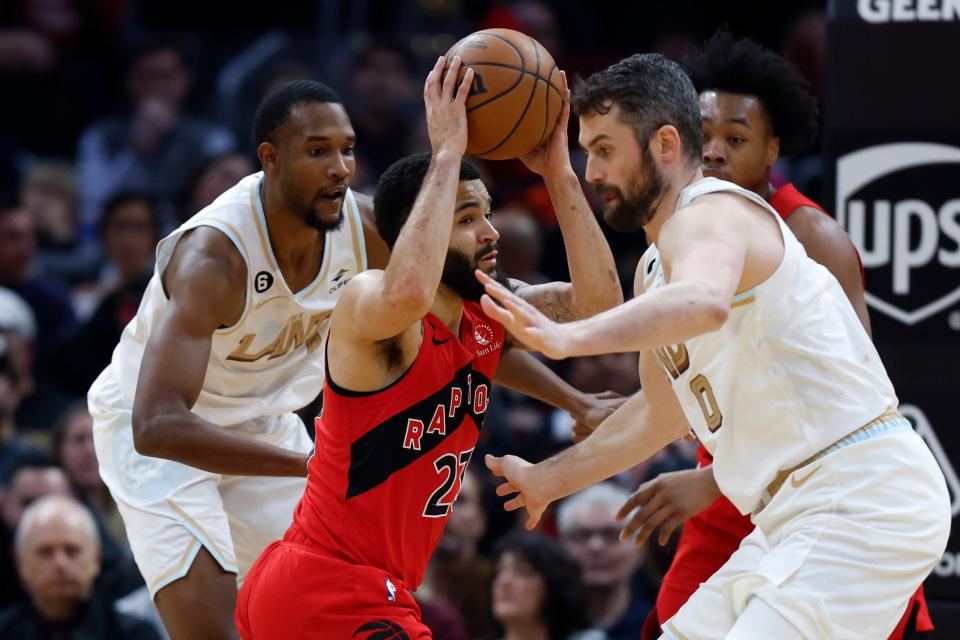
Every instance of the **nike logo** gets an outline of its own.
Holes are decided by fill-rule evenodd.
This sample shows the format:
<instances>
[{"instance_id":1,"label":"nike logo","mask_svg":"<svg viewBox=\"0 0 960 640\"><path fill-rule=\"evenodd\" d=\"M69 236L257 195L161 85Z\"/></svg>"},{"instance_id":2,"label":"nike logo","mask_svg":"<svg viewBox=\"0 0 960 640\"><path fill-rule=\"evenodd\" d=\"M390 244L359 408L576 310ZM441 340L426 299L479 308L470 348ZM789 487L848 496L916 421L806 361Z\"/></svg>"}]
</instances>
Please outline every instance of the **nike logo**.
<instances>
[{"instance_id":1,"label":"nike logo","mask_svg":"<svg viewBox=\"0 0 960 640\"><path fill-rule=\"evenodd\" d=\"M814 469L802 477L795 474L791 476L790 482L793 488L798 488L807 482L821 467L819 466Z\"/></svg>"},{"instance_id":2,"label":"nike logo","mask_svg":"<svg viewBox=\"0 0 960 640\"><path fill-rule=\"evenodd\" d=\"M434 345L438 345L438 346L446 343L452 340L452 336L447 338L443 340L439 340L434 336L432 336L432 340Z\"/></svg>"}]
</instances>

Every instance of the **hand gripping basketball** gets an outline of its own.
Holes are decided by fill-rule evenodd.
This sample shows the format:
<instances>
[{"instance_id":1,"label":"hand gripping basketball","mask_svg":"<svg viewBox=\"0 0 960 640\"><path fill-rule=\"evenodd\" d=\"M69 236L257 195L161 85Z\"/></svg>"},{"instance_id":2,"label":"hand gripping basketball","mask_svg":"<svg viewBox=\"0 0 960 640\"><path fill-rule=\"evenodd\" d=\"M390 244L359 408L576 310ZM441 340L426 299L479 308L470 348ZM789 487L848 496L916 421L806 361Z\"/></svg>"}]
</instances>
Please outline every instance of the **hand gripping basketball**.
<instances>
[{"instance_id":1,"label":"hand gripping basketball","mask_svg":"<svg viewBox=\"0 0 960 640\"><path fill-rule=\"evenodd\" d=\"M467 146L467 126L465 104L473 77L473 71L468 69L460 83L456 83L461 64L459 57L454 56L450 64L449 72L445 74L446 59L441 56L427 77L424 88L424 100L429 136L434 155L446 151L462 156Z\"/></svg>"}]
</instances>

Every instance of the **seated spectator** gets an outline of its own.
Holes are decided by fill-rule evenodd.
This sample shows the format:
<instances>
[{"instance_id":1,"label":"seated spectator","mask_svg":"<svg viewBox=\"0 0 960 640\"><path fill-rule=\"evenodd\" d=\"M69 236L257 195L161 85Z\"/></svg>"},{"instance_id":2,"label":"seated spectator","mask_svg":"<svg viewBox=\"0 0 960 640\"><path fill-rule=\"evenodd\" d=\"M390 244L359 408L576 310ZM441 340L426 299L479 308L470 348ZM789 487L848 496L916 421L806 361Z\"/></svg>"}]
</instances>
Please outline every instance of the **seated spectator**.
<instances>
[{"instance_id":1,"label":"seated spectator","mask_svg":"<svg viewBox=\"0 0 960 640\"><path fill-rule=\"evenodd\" d=\"M20 396L17 390L17 374L12 355L9 350L7 338L0 333L0 497L3 494L13 472L20 460L36 452L36 447L17 432L15 418Z\"/></svg>"},{"instance_id":2,"label":"seated spectator","mask_svg":"<svg viewBox=\"0 0 960 640\"><path fill-rule=\"evenodd\" d=\"M87 407L87 401L83 399L71 404L62 415L54 429L53 440L53 452L65 471L73 486L85 504L95 510L113 539L122 544L126 544L126 532L115 502L99 474L99 469L94 447L93 432L93 421Z\"/></svg>"},{"instance_id":3,"label":"seated spectator","mask_svg":"<svg viewBox=\"0 0 960 640\"><path fill-rule=\"evenodd\" d=\"M583 581L577 564L561 545L553 539L531 533L513 533L503 540L497 549L492 587L492 604L493 616L502 628L504 640L603 640L606 636L601 632L589 628Z\"/></svg>"},{"instance_id":4,"label":"seated spectator","mask_svg":"<svg viewBox=\"0 0 960 640\"><path fill-rule=\"evenodd\" d=\"M601 483L569 497L558 506L557 526L561 541L577 562L582 572L586 589L587 611L589 619L594 626L603 629L611 640L635 640L639 637L646 615L650 611L655 594L649 580L636 580L635 575L643 560L641 553L630 541L621 541L619 537L622 527L615 515L630 495L627 491L609 483Z\"/></svg>"},{"instance_id":5,"label":"seated spectator","mask_svg":"<svg viewBox=\"0 0 960 640\"><path fill-rule=\"evenodd\" d=\"M23 595L14 566L13 546L14 534L25 510L29 505L40 498L50 495L70 496L71 490L67 476L54 462L42 454L34 453L30 455L21 456L11 474L9 482L0 496L0 609L21 599Z\"/></svg>"},{"instance_id":6,"label":"seated spectator","mask_svg":"<svg viewBox=\"0 0 960 640\"><path fill-rule=\"evenodd\" d=\"M94 242L81 242L78 235L79 227L76 190L72 165L62 162L40 162L31 168L25 178L21 191L23 206L32 214L38 247L35 263L37 274L71 286L95 277L100 261L100 250Z\"/></svg>"},{"instance_id":7,"label":"seated spectator","mask_svg":"<svg viewBox=\"0 0 960 640\"><path fill-rule=\"evenodd\" d=\"M6 287L21 297L31 307L36 323L36 349L32 365L35 371L39 370L48 354L52 352L60 340L70 333L75 325L75 315L66 289L57 283L33 277L29 270L36 253L35 230L31 214L12 196L0 197L0 287Z\"/></svg>"},{"instance_id":8,"label":"seated spectator","mask_svg":"<svg viewBox=\"0 0 960 640\"><path fill-rule=\"evenodd\" d=\"M160 637L149 623L117 612L112 604L94 589L95 580L100 570L100 547L95 522L86 508L72 498L61 496L47 496L37 501L25 510L16 531L15 546L17 570L29 599L0 613L0 637L28 640L35 638L120 638L136 640L156 640Z\"/></svg>"},{"instance_id":9,"label":"seated spectator","mask_svg":"<svg viewBox=\"0 0 960 640\"><path fill-rule=\"evenodd\" d=\"M107 201L98 224L100 242L103 248L104 262L96 279L74 289L74 307L82 319L88 319L101 302L110 294L134 283L149 279L152 272L156 245L160 239L161 223L153 201L147 193L130 191L116 194Z\"/></svg>"},{"instance_id":10,"label":"seated spectator","mask_svg":"<svg viewBox=\"0 0 960 640\"><path fill-rule=\"evenodd\" d=\"M134 190L146 192L155 199L163 215L169 214L176 198L204 158L231 150L234 146L233 136L225 129L185 113L184 106L192 85L192 73L184 46L171 40L157 40L143 44L131 57L126 79L130 110L95 123L84 131L78 146L78 167L82 222L88 233L92 231L106 201L120 191Z\"/></svg>"},{"instance_id":11,"label":"seated spectator","mask_svg":"<svg viewBox=\"0 0 960 640\"><path fill-rule=\"evenodd\" d=\"M199 168L194 176L187 184L178 207L176 224L183 223L201 210L244 177L257 171L249 157L239 152L227 152L210 158Z\"/></svg>"},{"instance_id":12,"label":"seated spectator","mask_svg":"<svg viewBox=\"0 0 960 640\"><path fill-rule=\"evenodd\" d=\"M463 475L460 491L441 538L431 559L423 587L433 597L446 602L462 614L469 638L488 638L493 626L490 616L489 587L493 569L489 560L479 554L478 544L487 529L487 518L482 501L483 482L477 467L469 466Z\"/></svg>"}]
</instances>

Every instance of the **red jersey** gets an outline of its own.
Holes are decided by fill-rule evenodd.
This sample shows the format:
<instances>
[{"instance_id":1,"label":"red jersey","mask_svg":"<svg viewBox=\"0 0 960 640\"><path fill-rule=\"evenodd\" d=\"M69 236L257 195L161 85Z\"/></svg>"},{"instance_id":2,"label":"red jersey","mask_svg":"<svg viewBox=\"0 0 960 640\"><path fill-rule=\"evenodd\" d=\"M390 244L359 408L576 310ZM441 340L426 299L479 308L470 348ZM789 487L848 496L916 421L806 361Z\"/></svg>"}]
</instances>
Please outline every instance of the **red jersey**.
<instances>
[{"instance_id":1,"label":"red jersey","mask_svg":"<svg viewBox=\"0 0 960 640\"><path fill-rule=\"evenodd\" d=\"M295 511L292 530L297 528L319 548L342 561L382 569L412 590L420 584L430 556L441 535L473 451L489 400L492 382L504 341L504 327L487 317L477 303L465 302L458 337L430 313L423 318L423 343L413 364L398 380L382 390L363 394L339 388L328 376L323 391L323 411L316 421L315 453L310 461L306 490Z\"/></svg>"},{"instance_id":2,"label":"red jersey","mask_svg":"<svg viewBox=\"0 0 960 640\"><path fill-rule=\"evenodd\" d=\"M721 567L739 546L742 539L752 531L754 526L749 517L741 514L726 497L720 497L702 512L688 520L684 525L673 561L663 580L657 599L655 611L659 622L663 623L675 614L699 586ZM785 222L801 205L811 207L829 215L818 204L807 198L788 183L776 191L769 202ZM903 618L890 638L896 640L902 638L912 613L916 607L916 631L930 631L933 627L921 585L911 599ZM702 445L698 445L696 452L698 466L703 467L712 464L713 459Z\"/></svg>"}]
</instances>

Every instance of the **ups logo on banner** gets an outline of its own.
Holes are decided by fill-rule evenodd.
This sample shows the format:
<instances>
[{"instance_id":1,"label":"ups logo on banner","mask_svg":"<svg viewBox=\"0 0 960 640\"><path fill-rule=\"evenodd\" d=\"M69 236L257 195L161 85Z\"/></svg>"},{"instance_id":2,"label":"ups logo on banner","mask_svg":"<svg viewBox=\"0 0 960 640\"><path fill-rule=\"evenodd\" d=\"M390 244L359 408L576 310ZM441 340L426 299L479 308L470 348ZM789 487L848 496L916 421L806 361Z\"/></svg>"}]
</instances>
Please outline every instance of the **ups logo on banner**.
<instances>
[{"instance_id":1,"label":"ups logo on banner","mask_svg":"<svg viewBox=\"0 0 960 640\"><path fill-rule=\"evenodd\" d=\"M906 325L914 325L960 304L960 147L928 143L894 143L864 148L844 155L837 161L837 219L846 229L861 253L867 277L866 301L875 310Z\"/></svg>"}]
</instances>

